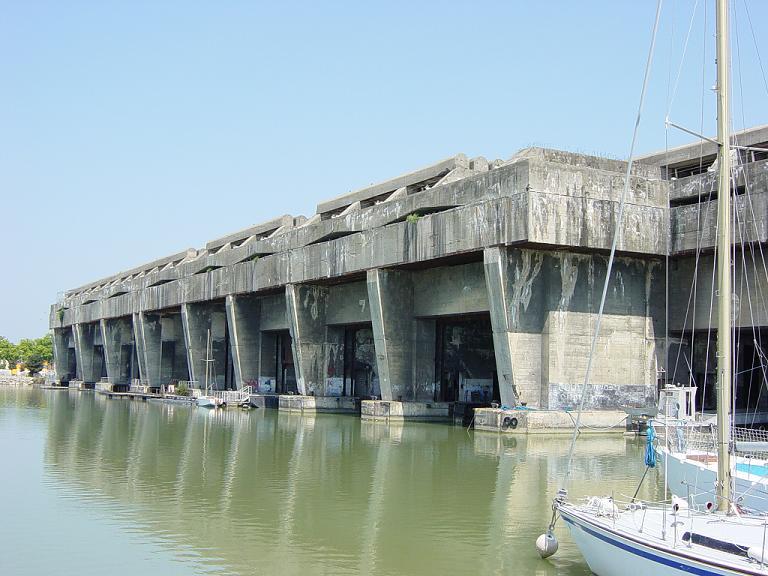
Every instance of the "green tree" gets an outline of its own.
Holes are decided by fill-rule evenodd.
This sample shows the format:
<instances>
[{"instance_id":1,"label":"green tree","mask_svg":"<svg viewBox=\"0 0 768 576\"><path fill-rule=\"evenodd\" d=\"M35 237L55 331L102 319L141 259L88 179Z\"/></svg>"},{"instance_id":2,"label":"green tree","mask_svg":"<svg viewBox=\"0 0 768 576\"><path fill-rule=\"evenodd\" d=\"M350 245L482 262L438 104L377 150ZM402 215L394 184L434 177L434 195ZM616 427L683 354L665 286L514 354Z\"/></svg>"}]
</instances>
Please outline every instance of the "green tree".
<instances>
[{"instance_id":1,"label":"green tree","mask_svg":"<svg viewBox=\"0 0 768 576\"><path fill-rule=\"evenodd\" d=\"M18 351L17 346L4 337L0 336L0 361L6 361L10 368L14 368L16 363L18 360Z\"/></svg>"},{"instance_id":2,"label":"green tree","mask_svg":"<svg viewBox=\"0 0 768 576\"><path fill-rule=\"evenodd\" d=\"M52 362L53 358L53 353L52 336L49 334L45 336L37 339L22 339L16 347L17 351L17 360L25 364L33 357L39 358L41 362Z\"/></svg>"},{"instance_id":3,"label":"green tree","mask_svg":"<svg viewBox=\"0 0 768 576\"><path fill-rule=\"evenodd\" d=\"M41 371L44 365L43 359L40 355L36 353L32 353L26 360L24 363L24 367L28 370L30 376L33 376Z\"/></svg>"}]
</instances>

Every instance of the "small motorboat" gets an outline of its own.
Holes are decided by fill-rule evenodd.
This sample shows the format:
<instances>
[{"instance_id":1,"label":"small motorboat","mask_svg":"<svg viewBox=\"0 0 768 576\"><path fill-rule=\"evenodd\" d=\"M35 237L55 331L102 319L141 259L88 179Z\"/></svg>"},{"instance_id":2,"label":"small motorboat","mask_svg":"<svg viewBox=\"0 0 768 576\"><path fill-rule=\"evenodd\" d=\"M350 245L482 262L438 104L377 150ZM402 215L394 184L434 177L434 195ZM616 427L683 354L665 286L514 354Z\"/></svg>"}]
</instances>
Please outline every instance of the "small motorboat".
<instances>
[{"instance_id":1,"label":"small motorboat","mask_svg":"<svg viewBox=\"0 0 768 576\"><path fill-rule=\"evenodd\" d=\"M221 399L213 396L207 395L197 397L196 402L198 407L210 408L214 408L223 407L224 403Z\"/></svg>"}]
</instances>

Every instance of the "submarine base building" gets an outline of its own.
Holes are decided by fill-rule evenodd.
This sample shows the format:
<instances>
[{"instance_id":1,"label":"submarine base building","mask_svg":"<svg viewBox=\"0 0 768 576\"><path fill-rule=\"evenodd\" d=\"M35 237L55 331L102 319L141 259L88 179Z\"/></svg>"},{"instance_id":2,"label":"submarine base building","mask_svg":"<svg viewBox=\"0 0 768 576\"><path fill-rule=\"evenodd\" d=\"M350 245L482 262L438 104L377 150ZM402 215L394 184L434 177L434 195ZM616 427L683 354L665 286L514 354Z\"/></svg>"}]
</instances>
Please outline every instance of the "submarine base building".
<instances>
[{"instance_id":1,"label":"submarine base building","mask_svg":"<svg viewBox=\"0 0 768 576\"><path fill-rule=\"evenodd\" d=\"M497 429L508 426L510 409L521 416L521 427L553 429L573 426L567 410L576 407L583 382L627 166L623 161L540 148L527 148L505 161L458 156L319 204L311 219L287 215L66 292L50 311L57 381L75 387L128 391L137 386L157 391L181 384L202 389L207 368L210 387L222 390L247 388L254 397L293 411L360 411L364 419L443 419L477 406L474 422L478 428ZM586 404L588 422L598 425L614 424L624 408L655 406L659 386L666 382L698 385L699 406L714 403L715 331L710 323L715 214L715 147L707 141L644 157L635 161ZM766 289L765 264L753 254L768 238L768 160L762 151L744 153L736 171L737 250L752 255L735 268L736 280L758 291ZM746 335L735 352L737 408L768 411L755 365L764 354L757 338L768 324L768 312L757 297L748 308L743 296L736 317ZM738 135L742 146L766 147L768 127L755 127Z\"/></svg>"}]
</instances>

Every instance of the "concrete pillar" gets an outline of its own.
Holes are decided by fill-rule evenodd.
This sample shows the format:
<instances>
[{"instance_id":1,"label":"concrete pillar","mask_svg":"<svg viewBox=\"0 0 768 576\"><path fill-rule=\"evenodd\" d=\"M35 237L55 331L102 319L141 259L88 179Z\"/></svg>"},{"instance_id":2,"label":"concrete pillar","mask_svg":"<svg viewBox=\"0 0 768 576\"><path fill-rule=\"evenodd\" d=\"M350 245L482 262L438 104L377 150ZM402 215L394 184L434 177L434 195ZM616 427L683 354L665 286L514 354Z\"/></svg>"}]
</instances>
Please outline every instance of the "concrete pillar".
<instances>
[{"instance_id":1,"label":"concrete pillar","mask_svg":"<svg viewBox=\"0 0 768 576\"><path fill-rule=\"evenodd\" d=\"M75 343L75 349L77 364L77 373L78 379L86 383L92 384L100 379L100 359L97 359L94 349L98 324L94 323L79 323L74 325L73 331Z\"/></svg>"},{"instance_id":2,"label":"concrete pillar","mask_svg":"<svg viewBox=\"0 0 768 576\"><path fill-rule=\"evenodd\" d=\"M340 396L344 395L344 366L345 344L345 330L343 326L327 326L325 333L325 347L324 351L325 363L324 371L325 379L325 394L331 396Z\"/></svg>"},{"instance_id":3,"label":"concrete pillar","mask_svg":"<svg viewBox=\"0 0 768 576\"><path fill-rule=\"evenodd\" d=\"M100 324L107 375L110 383L114 385L129 385L132 377L134 340L132 319L127 317L111 319L101 319Z\"/></svg>"},{"instance_id":4,"label":"concrete pillar","mask_svg":"<svg viewBox=\"0 0 768 576\"><path fill-rule=\"evenodd\" d=\"M326 385L325 353L326 331L326 313L328 298L328 288L319 286L287 284L286 289L286 300L292 343L298 390L301 395L327 396Z\"/></svg>"},{"instance_id":5,"label":"concrete pillar","mask_svg":"<svg viewBox=\"0 0 768 576\"><path fill-rule=\"evenodd\" d=\"M72 375L69 374L69 368L68 337L71 329L57 328L53 328L53 344L54 362L56 378L59 382L68 380Z\"/></svg>"},{"instance_id":6,"label":"concrete pillar","mask_svg":"<svg viewBox=\"0 0 768 576\"><path fill-rule=\"evenodd\" d=\"M142 335L141 321L139 313L132 313L132 326L134 337L134 344L136 348L136 356L138 365L139 379L144 380L148 380L147 372L145 348Z\"/></svg>"},{"instance_id":7,"label":"concrete pillar","mask_svg":"<svg viewBox=\"0 0 768 576\"><path fill-rule=\"evenodd\" d=\"M214 389L224 389L226 384L227 356L229 352L226 348L226 308L224 303L207 303L183 304L181 308L181 319L186 347L188 368L190 380L196 381L198 386L205 387L206 364L209 364L208 369L209 386ZM209 332L211 340L210 358L207 350Z\"/></svg>"},{"instance_id":8,"label":"concrete pillar","mask_svg":"<svg viewBox=\"0 0 768 576\"><path fill-rule=\"evenodd\" d=\"M261 302L255 295L228 295L226 299L226 309L232 358L234 366L235 384L238 389L248 385L253 386L258 383L260 375L261 337L260 327L261 323Z\"/></svg>"},{"instance_id":9,"label":"concrete pillar","mask_svg":"<svg viewBox=\"0 0 768 576\"><path fill-rule=\"evenodd\" d=\"M160 315L142 312L136 315L135 321L138 321L139 329L136 333L137 337L139 361L141 378L148 386L159 387L161 382L162 338L162 327Z\"/></svg>"},{"instance_id":10,"label":"concrete pillar","mask_svg":"<svg viewBox=\"0 0 768 576\"><path fill-rule=\"evenodd\" d=\"M527 324L539 324L541 314L536 305L532 303L532 296L546 292L546 287L533 284L541 281L543 254L502 247L492 247L484 250L484 266L501 403L506 406L514 406L521 402L526 402L533 406L540 406L541 396L541 326L530 328Z\"/></svg>"},{"instance_id":11,"label":"concrete pillar","mask_svg":"<svg viewBox=\"0 0 768 576\"><path fill-rule=\"evenodd\" d=\"M382 400L414 400L413 371L413 322L412 318L413 304L413 281L410 273L406 271L374 269L367 272L367 284Z\"/></svg>"}]
</instances>

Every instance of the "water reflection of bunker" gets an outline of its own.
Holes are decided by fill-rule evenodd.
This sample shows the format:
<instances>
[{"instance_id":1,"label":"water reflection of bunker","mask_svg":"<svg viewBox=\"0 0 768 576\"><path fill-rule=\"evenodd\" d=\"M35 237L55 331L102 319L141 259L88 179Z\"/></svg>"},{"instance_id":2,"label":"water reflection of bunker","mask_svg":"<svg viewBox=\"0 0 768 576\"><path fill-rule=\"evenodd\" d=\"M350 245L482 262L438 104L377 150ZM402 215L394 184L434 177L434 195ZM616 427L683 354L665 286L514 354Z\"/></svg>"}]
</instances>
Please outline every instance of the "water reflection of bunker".
<instances>
[{"instance_id":1,"label":"water reflection of bunker","mask_svg":"<svg viewBox=\"0 0 768 576\"><path fill-rule=\"evenodd\" d=\"M576 554L570 555L567 539L557 564L540 564L530 542L547 522L551 500L561 481L567 455L568 438L522 437L471 433L462 428L428 423L386 424L337 415L306 416L269 411L209 411L183 406L99 400L90 395L51 394L47 398L49 414L45 459L47 474L83 495L97 493L127 509L139 521L146 536L188 546L237 573L276 573L425 574L507 572L528 567L528 573L554 574L558 570L583 570ZM642 445L617 436L590 436L579 442L571 492L610 493L613 486L628 486L642 473ZM649 478L645 493L652 495L655 479Z\"/></svg>"}]
</instances>

